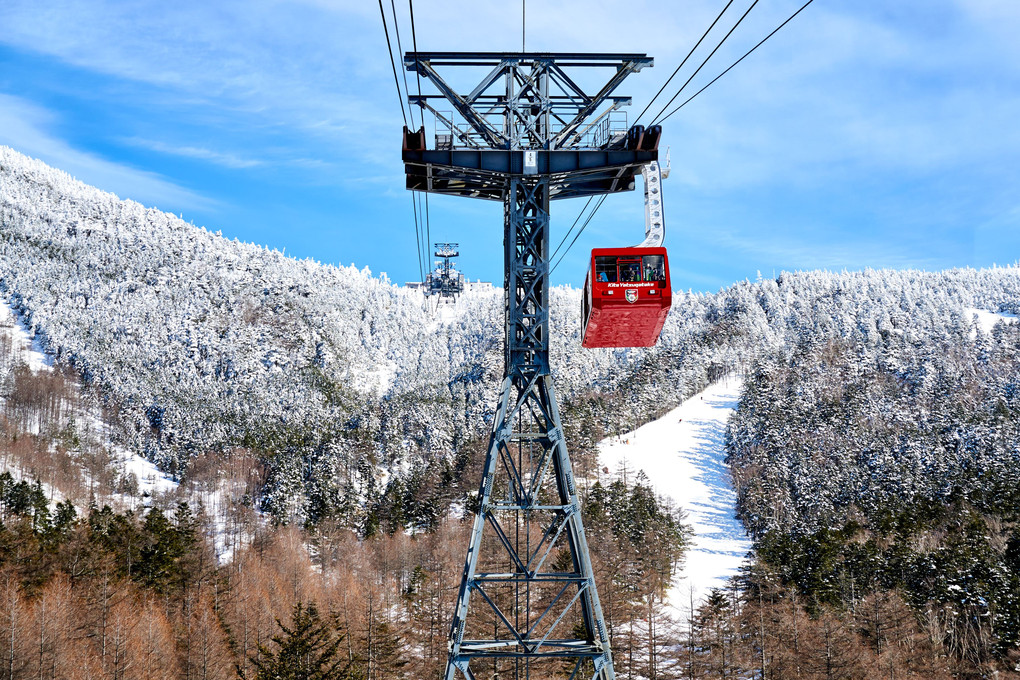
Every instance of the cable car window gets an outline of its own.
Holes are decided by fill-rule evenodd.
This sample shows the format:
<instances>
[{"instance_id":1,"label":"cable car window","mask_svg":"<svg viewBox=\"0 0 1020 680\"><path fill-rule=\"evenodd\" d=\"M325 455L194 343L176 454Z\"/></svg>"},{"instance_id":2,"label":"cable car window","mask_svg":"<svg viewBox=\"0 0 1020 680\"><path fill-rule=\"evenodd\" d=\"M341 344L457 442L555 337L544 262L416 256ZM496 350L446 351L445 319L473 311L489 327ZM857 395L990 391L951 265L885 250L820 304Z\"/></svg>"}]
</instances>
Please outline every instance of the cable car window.
<instances>
[{"instance_id":1,"label":"cable car window","mask_svg":"<svg viewBox=\"0 0 1020 680\"><path fill-rule=\"evenodd\" d=\"M644 273L644 280L656 282L659 281L665 281L665 276L664 257L661 255L647 255L643 257Z\"/></svg>"},{"instance_id":2,"label":"cable car window","mask_svg":"<svg viewBox=\"0 0 1020 680\"><path fill-rule=\"evenodd\" d=\"M620 278L621 282L639 282L642 280L641 273L641 259L627 260L621 260L619 264Z\"/></svg>"},{"instance_id":3,"label":"cable car window","mask_svg":"<svg viewBox=\"0 0 1020 680\"><path fill-rule=\"evenodd\" d=\"M600 282L617 282L617 258L614 256L595 256L595 270L596 280Z\"/></svg>"}]
</instances>

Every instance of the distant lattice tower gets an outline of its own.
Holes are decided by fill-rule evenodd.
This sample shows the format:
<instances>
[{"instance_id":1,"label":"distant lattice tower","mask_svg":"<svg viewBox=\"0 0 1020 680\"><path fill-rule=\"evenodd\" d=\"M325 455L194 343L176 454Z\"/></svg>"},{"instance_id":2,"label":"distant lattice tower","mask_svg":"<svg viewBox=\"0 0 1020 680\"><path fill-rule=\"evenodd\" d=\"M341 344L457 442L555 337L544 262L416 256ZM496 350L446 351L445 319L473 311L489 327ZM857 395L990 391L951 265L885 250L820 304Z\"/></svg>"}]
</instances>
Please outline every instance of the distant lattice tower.
<instances>
[{"instance_id":1,"label":"distant lattice tower","mask_svg":"<svg viewBox=\"0 0 1020 680\"><path fill-rule=\"evenodd\" d=\"M435 263L436 268L427 275L423 289L426 297L439 296L439 300L455 300L457 296L464 292L465 284L464 275L456 269L452 259L459 256L458 243L435 243L434 255L438 258Z\"/></svg>"}]
</instances>

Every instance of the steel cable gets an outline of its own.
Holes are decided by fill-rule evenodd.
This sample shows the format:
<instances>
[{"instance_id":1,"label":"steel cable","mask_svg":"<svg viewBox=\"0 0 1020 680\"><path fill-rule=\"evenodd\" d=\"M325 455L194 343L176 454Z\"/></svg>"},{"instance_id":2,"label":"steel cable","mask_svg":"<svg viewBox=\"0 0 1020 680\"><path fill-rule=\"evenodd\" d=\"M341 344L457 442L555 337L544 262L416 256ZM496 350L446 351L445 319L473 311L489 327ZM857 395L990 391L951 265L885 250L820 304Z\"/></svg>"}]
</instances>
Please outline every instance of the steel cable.
<instances>
[{"instance_id":1,"label":"steel cable","mask_svg":"<svg viewBox=\"0 0 1020 680\"><path fill-rule=\"evenodd\" d=\"M426 190L425 199L424 226L426 239L425 248L426 256L425 271L429 271L429 262L431 258L429 255L431 246L430 235L430 219L428 199L428 195ZM417 53L416 32L413 7L413 0L409 0L409 12L412 35L412 45L416 55ZM420 71L416 68L415 70L419 101L419 109L421 125L422 130L424 130L424 108L421 104L421 82Z\"/></svg>"},{"instance_id":2,"label":"steel cable","mask_svg":"<svg viewBox=\"0 0 1020 680\"><path fill-rule=\"evenodd\" d=\"M597 211L605 201L609 194L603 194L600 198L584 223L573 239L570 244L556 263L550 270L549 274L551 275L563 260L569 252L586 227L591 221Z\"/></svg>"},{"instance_id":3,"label":"steel cable","mask_svg":"<svg viewBox=\"0 0 1020 680\"><path fill-rule=\"evenodd\" d=\"M742 61L787 24L809 5L815 0L809 0L768 35L716 77L668 114L659 121L664 121L670 117L682 108Z\"/></svg>"},{"instance_id":4,"label":"steel cable","mask_svg":"<svg viewBox=\"0 0 1020 680\"><path fill-rule=\"evenodd\" d=\"M408 125L408 118L405 112L402 93L401 93L396 69L392 51L392 47L388 31L388 28L383 6L382 0L379 0L379 4L383 26L387 44L388 53L393 71L394 81L398 97L398 103L400 106L401 112L405 127Z\"/></svg>"},{"instance_id":5,"label":"steel cable","mask_svg":"<svg viewBox=\"0 0 1020 680\"><path fill-rule=\"evenodd\" d=\"M556 255L568 238L582 216L592 201L595 196L590 196L577 217L560 242L549 259L555 259Z\"/></svg>"},{"instance_id":6,"label":"steel cable","mask_svg":"<svg viewBox=\"0 0 1020 680\"><path fill-rule=\"evenodd\" d=\"M662 108L658 114L654 117L650 125L654 125L658 122L658 119L669 106L676 99L699 72L722 46L730 36L742 22L760 0L755 0L722 39L688 79L684 84Z\"/></svg>"},{"instance_id":7,"label":"steel cable","mask_svg":"<svg viewBox=\"0 0 1020 680\"><path fill-rule=\"evenodd\" d=\"M412 200L412 205L414 213L416 239L417 243L417 261L419 269L419 275L423 284L425 279L424 272L422 265L423 259L421 242L419 226L417 201L416 196L417 192L412 192L411 196Z\"/></svg>"},{"instance_id":8,"label":"steel cable","mask_svg":"<svg viewBox=\"0 0 1020 680\"><path fill-rule=\"evenodd\" d=\"M638 116L634 119L634 125L637 125L639 121L672 80L679 72L700 45L712 30L728 9L732 4L734 0L730 0L720 12L712 23L667 80Z\"/></svg>"},{"instance_id":9,"label":"steel cable","mask_svg":"<svg viewBox=\"0 0 1020 680\"><path fill-rule=\"evenodd\" d=\"M409 0L409 9L413 46L414 51L417 55L416 33L413 6L413 0ZM421 94L421 84L420 73L416 67L415 71L417 80L418 95L420 100ZM424 108L419 104L421 123L422 127L424 127Z\"/></svg>"},{"instance_id":10,"label":"steel cable","mask_svg":"<svg viewBox=\"0 0 1020 680\"><path fill-rule=\"evenodd\" d=\"M393 15L393 19L398 46L398 53L402 58L403 52L400 36L399 27L399 22L397 18L395 6L395 0L391 0L391 7ZM402 67L401 72L404 84L404 90L405 94L409 93L409 88L407 82L406 73L407 69ZM408 102L408 107L410 111L410 105ZM411 117L413 121L413 115Z\"/></svg>"}]
</instances>

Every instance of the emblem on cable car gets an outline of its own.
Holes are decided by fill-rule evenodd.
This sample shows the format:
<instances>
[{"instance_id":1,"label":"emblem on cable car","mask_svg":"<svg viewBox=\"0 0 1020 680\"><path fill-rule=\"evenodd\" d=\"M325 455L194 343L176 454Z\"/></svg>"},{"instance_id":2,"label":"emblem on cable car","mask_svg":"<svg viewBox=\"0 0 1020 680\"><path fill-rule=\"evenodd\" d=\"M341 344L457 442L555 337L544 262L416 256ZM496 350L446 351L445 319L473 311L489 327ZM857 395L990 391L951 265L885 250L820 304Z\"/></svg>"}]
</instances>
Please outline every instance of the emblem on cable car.
<instances>
[{"instance_id":1,"label":"emblem on cable car","mask_svg":"<svg viewBox=\"0 0 1020 680\"><path fill-rule=\"evenodd\" d=\"M633 303L637 301L638 297L638 289L627 289L625 292L625 298L628 303Z\"/></svg>"}]
</instances>

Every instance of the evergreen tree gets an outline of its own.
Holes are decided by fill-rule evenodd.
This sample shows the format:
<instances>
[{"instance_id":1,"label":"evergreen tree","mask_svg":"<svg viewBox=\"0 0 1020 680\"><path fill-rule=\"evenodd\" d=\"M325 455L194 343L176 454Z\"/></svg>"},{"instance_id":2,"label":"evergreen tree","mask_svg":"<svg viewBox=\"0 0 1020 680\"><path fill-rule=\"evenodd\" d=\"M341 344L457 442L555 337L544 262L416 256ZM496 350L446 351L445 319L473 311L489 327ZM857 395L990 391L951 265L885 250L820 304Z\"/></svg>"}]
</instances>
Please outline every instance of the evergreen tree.
<instances>
[{"instance_id":1,"label":"evergreen tree","mask_svg":"<svg viewBox=\"0 0 1020 680\"><path fill-rule=\"evenodd\" d=\"M349 662L338 653L342 638L335 633L335 628L322 620L314 602L306 605L299 601L293 607L291 627L276 619L281 632L272 638L273 648L259 645L258 655L251 660L256 669L255 680L353 680L358 677L353 671ZM239 677L244 678L239 669Z\"/></svg>"}]
</instances>

